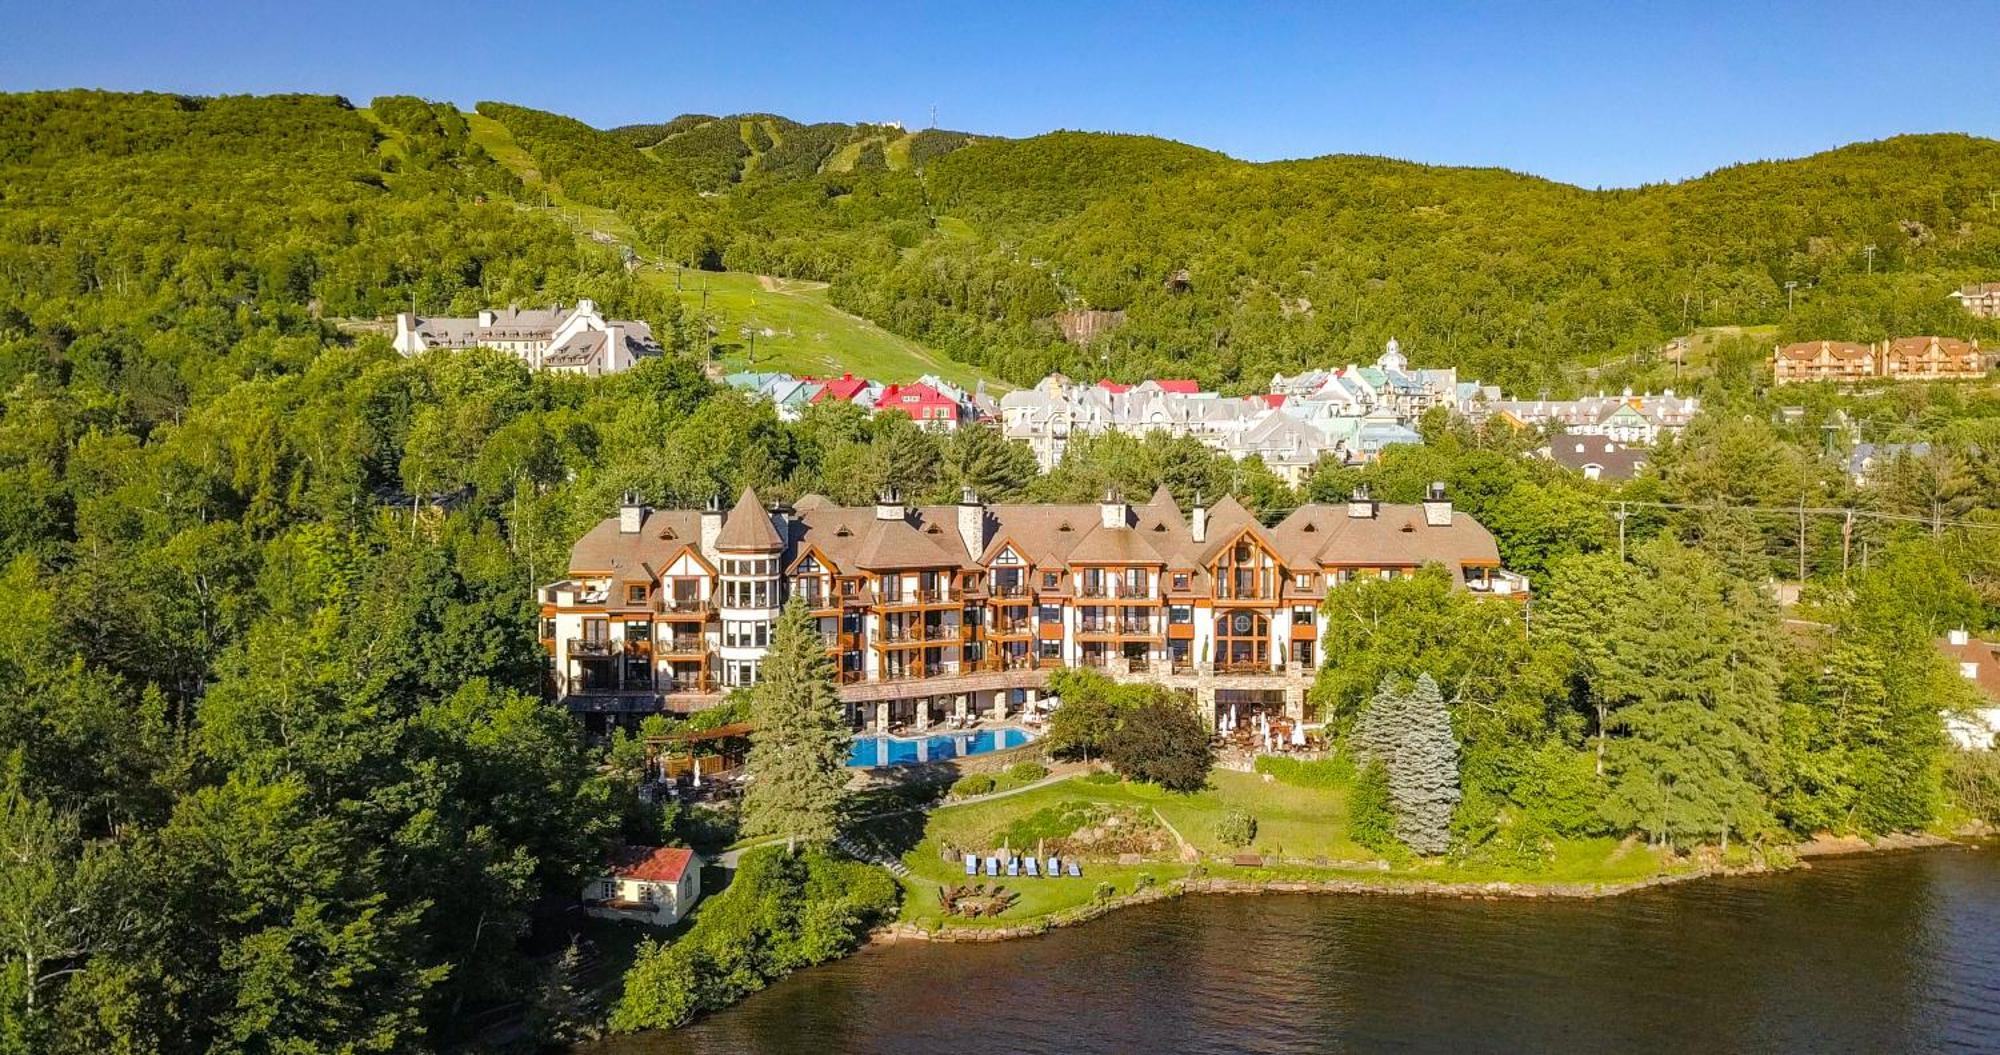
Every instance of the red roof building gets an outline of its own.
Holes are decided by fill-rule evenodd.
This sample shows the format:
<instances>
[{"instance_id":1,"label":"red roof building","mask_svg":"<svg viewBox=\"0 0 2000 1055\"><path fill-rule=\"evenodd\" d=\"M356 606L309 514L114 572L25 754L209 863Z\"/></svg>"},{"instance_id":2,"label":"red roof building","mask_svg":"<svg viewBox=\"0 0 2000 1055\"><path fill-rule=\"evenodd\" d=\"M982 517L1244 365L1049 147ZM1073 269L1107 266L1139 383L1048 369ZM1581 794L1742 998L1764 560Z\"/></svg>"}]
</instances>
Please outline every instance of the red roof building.
<instances>
[{"instance_id":1,"label":"red roof building","mask_svg":"<svg viewBox=\"0 0 2000 1055\"><path fill-rule=\"evenodd\" d=\"M1164 392L1185 395L1192 395L1199 394L1201 390L1198 382L1191 379L1168 379L1155 381L1156 385Z\"/></svg>"},{"instance_id":2,"label":"red roof building","mask_svg":"<svg viewBox=\"0 0 2000 1055\"><path fill-rule=\"evenodd\" d=\"M819 394L813 396L813 402L817 403L825 399L832 399L849 402L853 401L855 397L868 389L870 382L864 378L857 378L849 372L838 378L826 380Z\"/></svg>"},{"instance_id":3,"label":"red roof building","mask_svg":"<svg viewBox=\"0 0 2000 1055\"><path fill-rule=\"evenodd\" d=\"M894 411L906 414L921 426L948 429L958 426L960 415L959 403L926 384L920 382L907 385L892 384L885 387L874 405L878 412Z\"/></svg>"},{"instance_id":4,"label":"red roof building","mask_svg":"<svg viewBox=\"0 0 2000 1055\"><path fill-rule=\"evenodd\" d=\"M693 851L686 848L672 847L625 846L614 853L609 863L609 874L619 878L661 883L678 883L694 859Z\"/></svg>"},{"instance_id":5,"label":"red roof building","mask_svg":"<svg viewBox=\"0 0 2000 1055\"><path fill-rule=\"evenodd\" d=\"M1096 383L1098 387L1112 394L1122 394L1128 391L1131 386L1119 383L1107 379L1101 380Z\"/></svg>"}]
</instances>

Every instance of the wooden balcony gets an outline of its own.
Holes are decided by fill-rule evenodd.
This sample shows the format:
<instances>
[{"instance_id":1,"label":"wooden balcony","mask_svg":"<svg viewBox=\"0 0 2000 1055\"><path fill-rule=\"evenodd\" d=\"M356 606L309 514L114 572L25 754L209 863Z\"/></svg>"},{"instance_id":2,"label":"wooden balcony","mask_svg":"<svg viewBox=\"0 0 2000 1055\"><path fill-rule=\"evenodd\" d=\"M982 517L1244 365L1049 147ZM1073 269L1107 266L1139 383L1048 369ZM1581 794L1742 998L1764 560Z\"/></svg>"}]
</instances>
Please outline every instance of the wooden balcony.
<instances>
[{"instance_id":1,"label":"wooden balcony","mask_svg":"<svg viewBox=\"0 0 2000 1055\"><path fill-rule=\"evenodd\" d=\"M655 599L654 611L671 619L688 618L705 618L716 610L708 599L692 598L679 598L671 596L662 596Z\"/></svg>"},{"instance_id":2,"label":"wooden balcony","mask_svg":"<svg viewBox=\"0 0 2000 1055\"><path fill-rule=\"evenodd\" d=\"M613 642L608 639L592 639L572 638L567 640L567 654L573 657L607 657L614 654Z\"/></svg>"},{"instance_id":3,"label":"wooden balcony","mask_svg":"<svg viewBox=\"0 0 2000 1055\"><path fill-rule=\"evenodd\" d=\"M683 636L661 641L658 646L658 654L663 657L680 658L700 658L709 654L709 648L705 638L698 636Z\"/></svg>"}]
</instances>

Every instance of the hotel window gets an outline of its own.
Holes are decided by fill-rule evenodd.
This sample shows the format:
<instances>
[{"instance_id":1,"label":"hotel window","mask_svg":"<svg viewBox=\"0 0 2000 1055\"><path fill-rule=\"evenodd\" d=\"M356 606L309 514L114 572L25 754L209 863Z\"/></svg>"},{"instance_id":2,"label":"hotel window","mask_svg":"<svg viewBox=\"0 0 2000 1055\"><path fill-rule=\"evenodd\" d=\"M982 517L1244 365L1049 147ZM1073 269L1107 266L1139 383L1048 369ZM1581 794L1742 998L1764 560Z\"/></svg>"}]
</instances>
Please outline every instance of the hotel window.
<instances>
[{"instance_id":1,"label":"hotel window","mask_svg":"<svg viewBox=\"0 0 2000 1055\"><path fill-rule=\"evenodd\" d=\"M1043 640L1038 643L1038 656L1043 659L1059 660L1061 656L1061 642L1054 640Z\"/></svg>"},{"instance_id":2,"label":"hotel window","mask_svg":"<svg viewBox=\"0 0 2000 1055\"><path fill-rule=\"evenodd\" d=\"M902 576L885 576L880 581L880 598L885 603L898 603L903 597L903 583Z\"/></svg>"},{"instance_id":3,"label":"hotel window","mask_svg":"<svg viewBox=\"0 0 2000 1055\"><path fill-rule=\"evenodd\" d=\"M1192 623L1192 607L1184 605L1169 606L1169 624L1186 625Z\"/></svg>"},{"instance_id":4,"label":"hotel window","mask_svg":"<svg viewBox=\"0 0 2000 1055\"><path fill-rule=\"evenodd\" d=\"M1182 572L1175 572L1172 577L1172 585L1174 590L1179 591L1187 591L1190 587L1191 577L1190 573Z\"/></svg>"},{"instance_id":5,"label":"hotel window","mask_svg":"<svg viewBox=\"0 0 2000 1055\"><path fill-rule=\"evenodd\" d=\"M1059 577L1060 573L1051 571L1043 574L1043 584L1042 588L1048 590L1053 590L1059 588Z\"/></svg>"},{"instance_id":6,"label":"hotel window","mask_svg":"<svg viewBox=\"0 0 2000 1055\"><path fill-rule=\"evenodd\" d=\"M1144 597L1148 596L1147 572L1141 568L1127 568L1124 574L1123 595L1129 597Z\"/></svg>"},{"instance_id":7,"label":"hotel window","mask_svg":"<svg viewBox=\"0 0 2000 1055\"><path fill-rule=\"evenodd\" d=\"M642 583L637 584L626 584L626 600L629 605L643 605L647 597L648 587Z\"/></svg>"},{"instance_id":8,"label":"hotel window","mask_svg":"<svg viewBox=\"0 0 2000 1055\"><path fill-rule=\"evenodd\" d=\"M556 630L557 624L555 619L551 618L544 618L541 622L541 638L548 640L553 640L556 635Z\"/></svg>"},{"instance_id":9,"label":"hotel window","mask_svg":"<svg viewBox=\"0 0 2000 1055\"><path fill-rule=\"evenodd\" d=\"M1060 607L1055 605L1040 605L1039 610L1039 621L1046 624L1055 623L1060 623L1062 619Z\"/></svg>"},{"instance_id":10,"label":"hotel window","mask_svg":"<svg viewBox=\"0 0 2000 1055\"><path fill-rule=\"evenodd\" d=\"M1315 617L1315 609L1310 607L1294 607L1292 614L1292 625L1297 626L1313 626Z\"/></svg>"},{"instance_id":11,"label":"hotel window","mask_svg":"<svg viewBox=\"0 0 2000 1055\"><path fill-rule=\"evenodd\" d=\"M604 619L587 619L583 621L583 640L595 643L604 643L608 638L608 621Z\"/></svg>"},{"instance_id":12,"label":"hotel window","mask_svg":"<svg viewBox=\"0 0 2000 1055\"><path fill-rule=\"evenodd\" d=\"M1316 585L1316 576L1312 573L1299 573L1295 575L1295 585L1298 589L1307 590L1313 589Z\"/></svg>"}]
</instances>

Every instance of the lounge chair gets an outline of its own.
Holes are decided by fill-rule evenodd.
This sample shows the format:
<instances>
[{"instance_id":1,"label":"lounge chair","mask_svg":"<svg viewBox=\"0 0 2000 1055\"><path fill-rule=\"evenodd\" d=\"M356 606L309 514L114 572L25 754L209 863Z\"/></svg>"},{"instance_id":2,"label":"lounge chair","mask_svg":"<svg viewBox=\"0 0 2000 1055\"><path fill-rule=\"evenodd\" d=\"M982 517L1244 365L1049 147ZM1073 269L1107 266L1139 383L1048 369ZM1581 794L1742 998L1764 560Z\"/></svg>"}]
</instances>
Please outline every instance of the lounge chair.
<instances>
[{"instance_id":1,"label":"lounge chair","mask_svg":"<svg viewBox=\"0 0 2000 1055\"><path fill-rule=\"evenodd\" d=\"M985 861L985 874L988 876L995 876L999 874L998 863L997 857L988 856Z\"/></svg>"},{"instance_id":2,"label":"lounge chair","mask_svg":"<svg viewBox=\"0 0 2000 1055\"><path fill-rule=\"evenodd\" d=\"M1020 875L1020 862L1019 858L1010 857L1007 861L1006 866L1006 875L1013 877Z\"/></svg>"},{"instance_id":3,"label":"lounge chair","mask_svg":"<svg viewBox=\"0 0 2000 1055\"><path fill-rule=\"evenodd\" d=\"M1026 874L1030 877L1040 877L1040 871L1038 861L1035 857L1031 856L1025 859Z\"/></svg>"},{"instance_id":4,"label":"lounge chair","mask_svg":"<svg viewBox=\"0 0 2000 1055\"><path fill-rule=\"evenodd\" d=\"M1076 860L1072 859L1067 862L1067 875L1071 877L1081 877L1081 871Z\"/></svg>"},{"instance_id":5,"label":"lounge chair","mask_svg":"<svg viewBox=\"0 0 2000 1055\"><path fill-rule=\"evenodd\" d=\"M977 876L979 869L979 863L977 857L971 854L965 854L964 861L965 874L968 876Z\"/></svg>"},{"instance_id":6,"label":"lounge chair","mask_svg":"<svg viewBox=\"0 0 2000 1055\"><path fill-rule=\"evenodd\" d=\"M1061 876L1060 861L1059 856L1053 855L1049 855L1046 863L1045 874L1052 878Z\"/></svg>"}]
</instances>

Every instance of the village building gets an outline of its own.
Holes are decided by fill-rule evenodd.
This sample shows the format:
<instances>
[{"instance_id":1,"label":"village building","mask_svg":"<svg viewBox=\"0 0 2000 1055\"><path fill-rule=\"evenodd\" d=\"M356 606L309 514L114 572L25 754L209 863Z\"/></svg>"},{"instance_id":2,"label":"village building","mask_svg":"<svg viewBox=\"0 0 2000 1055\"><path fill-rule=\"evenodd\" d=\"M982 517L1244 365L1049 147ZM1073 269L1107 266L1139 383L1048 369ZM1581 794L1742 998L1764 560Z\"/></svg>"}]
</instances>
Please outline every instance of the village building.
<instances>
[{"instance_id":1,"label":"village building","mask_svg":"<svg viewBox=\"0 0 2000 1055\"><path fill-rule=\"evenodd\" d=\"M1648 463L1651 452L1643 447L1632 446L1599 437L1560 437L1539 450L1539 455L1576 472L1590 480L1624 481L1634 479Z\"/></svg>"},{"instance_id":2,"label":"village building","mask_svg":"<svg viewBox=\"0 0 2000 1055\"><path fill-rule=\"evenodd\" d=\"M2000 319L2000 282L1990 282L1966 286L1948 295L1950 299L1956 299L1964 310L1978 318L1991 319Z\"/></svg>"},{"instance_id":3,"label":"village building","mask_svg":"<svg viewBox=\"0 0 2000 1055\"><path fill-rule=\"evenodd\" d=\"M930 384L918 382L907 385L890 384L885 387L875 400L874 407L879 414L892 412L906 415L923 428L935 431L949 431L958 428L962 420L962 407L958 400L944 394Z\"/></svg>"},{"instance_id":4,"label":"village building","mask_svg":"<svg viewBox=\"0 0 2000 1055\"><path fill-rule=\"evenodd\" d=\"M891 492L871 507L841 507L811 495L791 507L767 508L747 489L727 512L718 501L699 511L653 509L631 499L574 544L567 578L540 588L541 638L551 660L551 693L598 730L626 716L665 710L682 714L715 705L727 689L756 683L781 605L800 597L815 618L855 728L923 730L950 718L1018 716L1039 702L1053 668L1084 667L1191 690L1210 717L1218 703L1241 702L1303 716L1306 690L1319 664L1318 606L1331 586L1359 577L1396 578L1437 563L1464 589L1500 596L1526 596L1528 581L1503 569L1491 533L1451 505L1439 484L1420 505L1386 505L1359 493L1344 505L1305 504L1268 528L1234 499L1196 504L1186 516L1163 488L1140 506L1112 494L1097 504L987 504L968 492L956 505L910 506Z\"/></svg>"},{"instance_id":5,"label":"village building","mask_svg":"<svg viewBox=\"0 0 2000 1055\"><path fill-rule=\"evenodd\" d=\"M1476 398L1464 405L1465 416L1477 426L1495 422L1522 429L1553 428L1568 435L1602 437L1629 445L1654 446L1664 439L1677 436L1699 411L1699 398L1677 396L1671 389L1657 395L1651 393L1637 394L1628 389L1613 397L1602 393L1570 400L1517 400Z\"/></svg>"},{"instance_id":6,"label":"village building","mask_svg":"<svg viewBox=\"0 0 2000 1055\"><path fill-rule=\"evenodd\" d=\"M1773 347L1773 383L1780 384L1821 381L1854 382L1873 379L1881 373L1875 346L1866 343L1824 340L1813 342L1801 342Z\"/></svg>"},{"instance_id":7,"label":"village building","mask_svg":"<svg viewBox=\"0 0 2000 1055\"><path fill-rule=\"evenodd\" d=\"M437 349L491 348L517 355L530 369L593 376L613 374L632 368L639 360L663 353L645 321L606 320L588 298L567 309L558 304L546 309L484 309L471 318L428 317L406 312L397 314L393 346L406 357Z\"/></svg>"},{"instance_id":8,"label":"village building","mask_svg":"<svg viewBox=\"0 0 2000 1055\"><path fill-rule=\"evenodd\" d=\"M2000 644L1979 640L1961 628L1949 632L1946 638L1938 642L1939 648L1977 692L1982 703L1970 713L1944 715L1947 732L1959 747L1970 750L1991 750L2000 738Z\"/></svg>"},{"instance_id":9,"label":"village building","mask_svg":"<svg viewBox=\"0 0 2000 1055\"><path fill-rule=\"evenodd\" d=\"M668 927L680 920L699 901L701 858L690 849L673 847L627 846L613 854L602 873L588 881L581 896L587 916Z\"/></svg>"}]
</instances>

